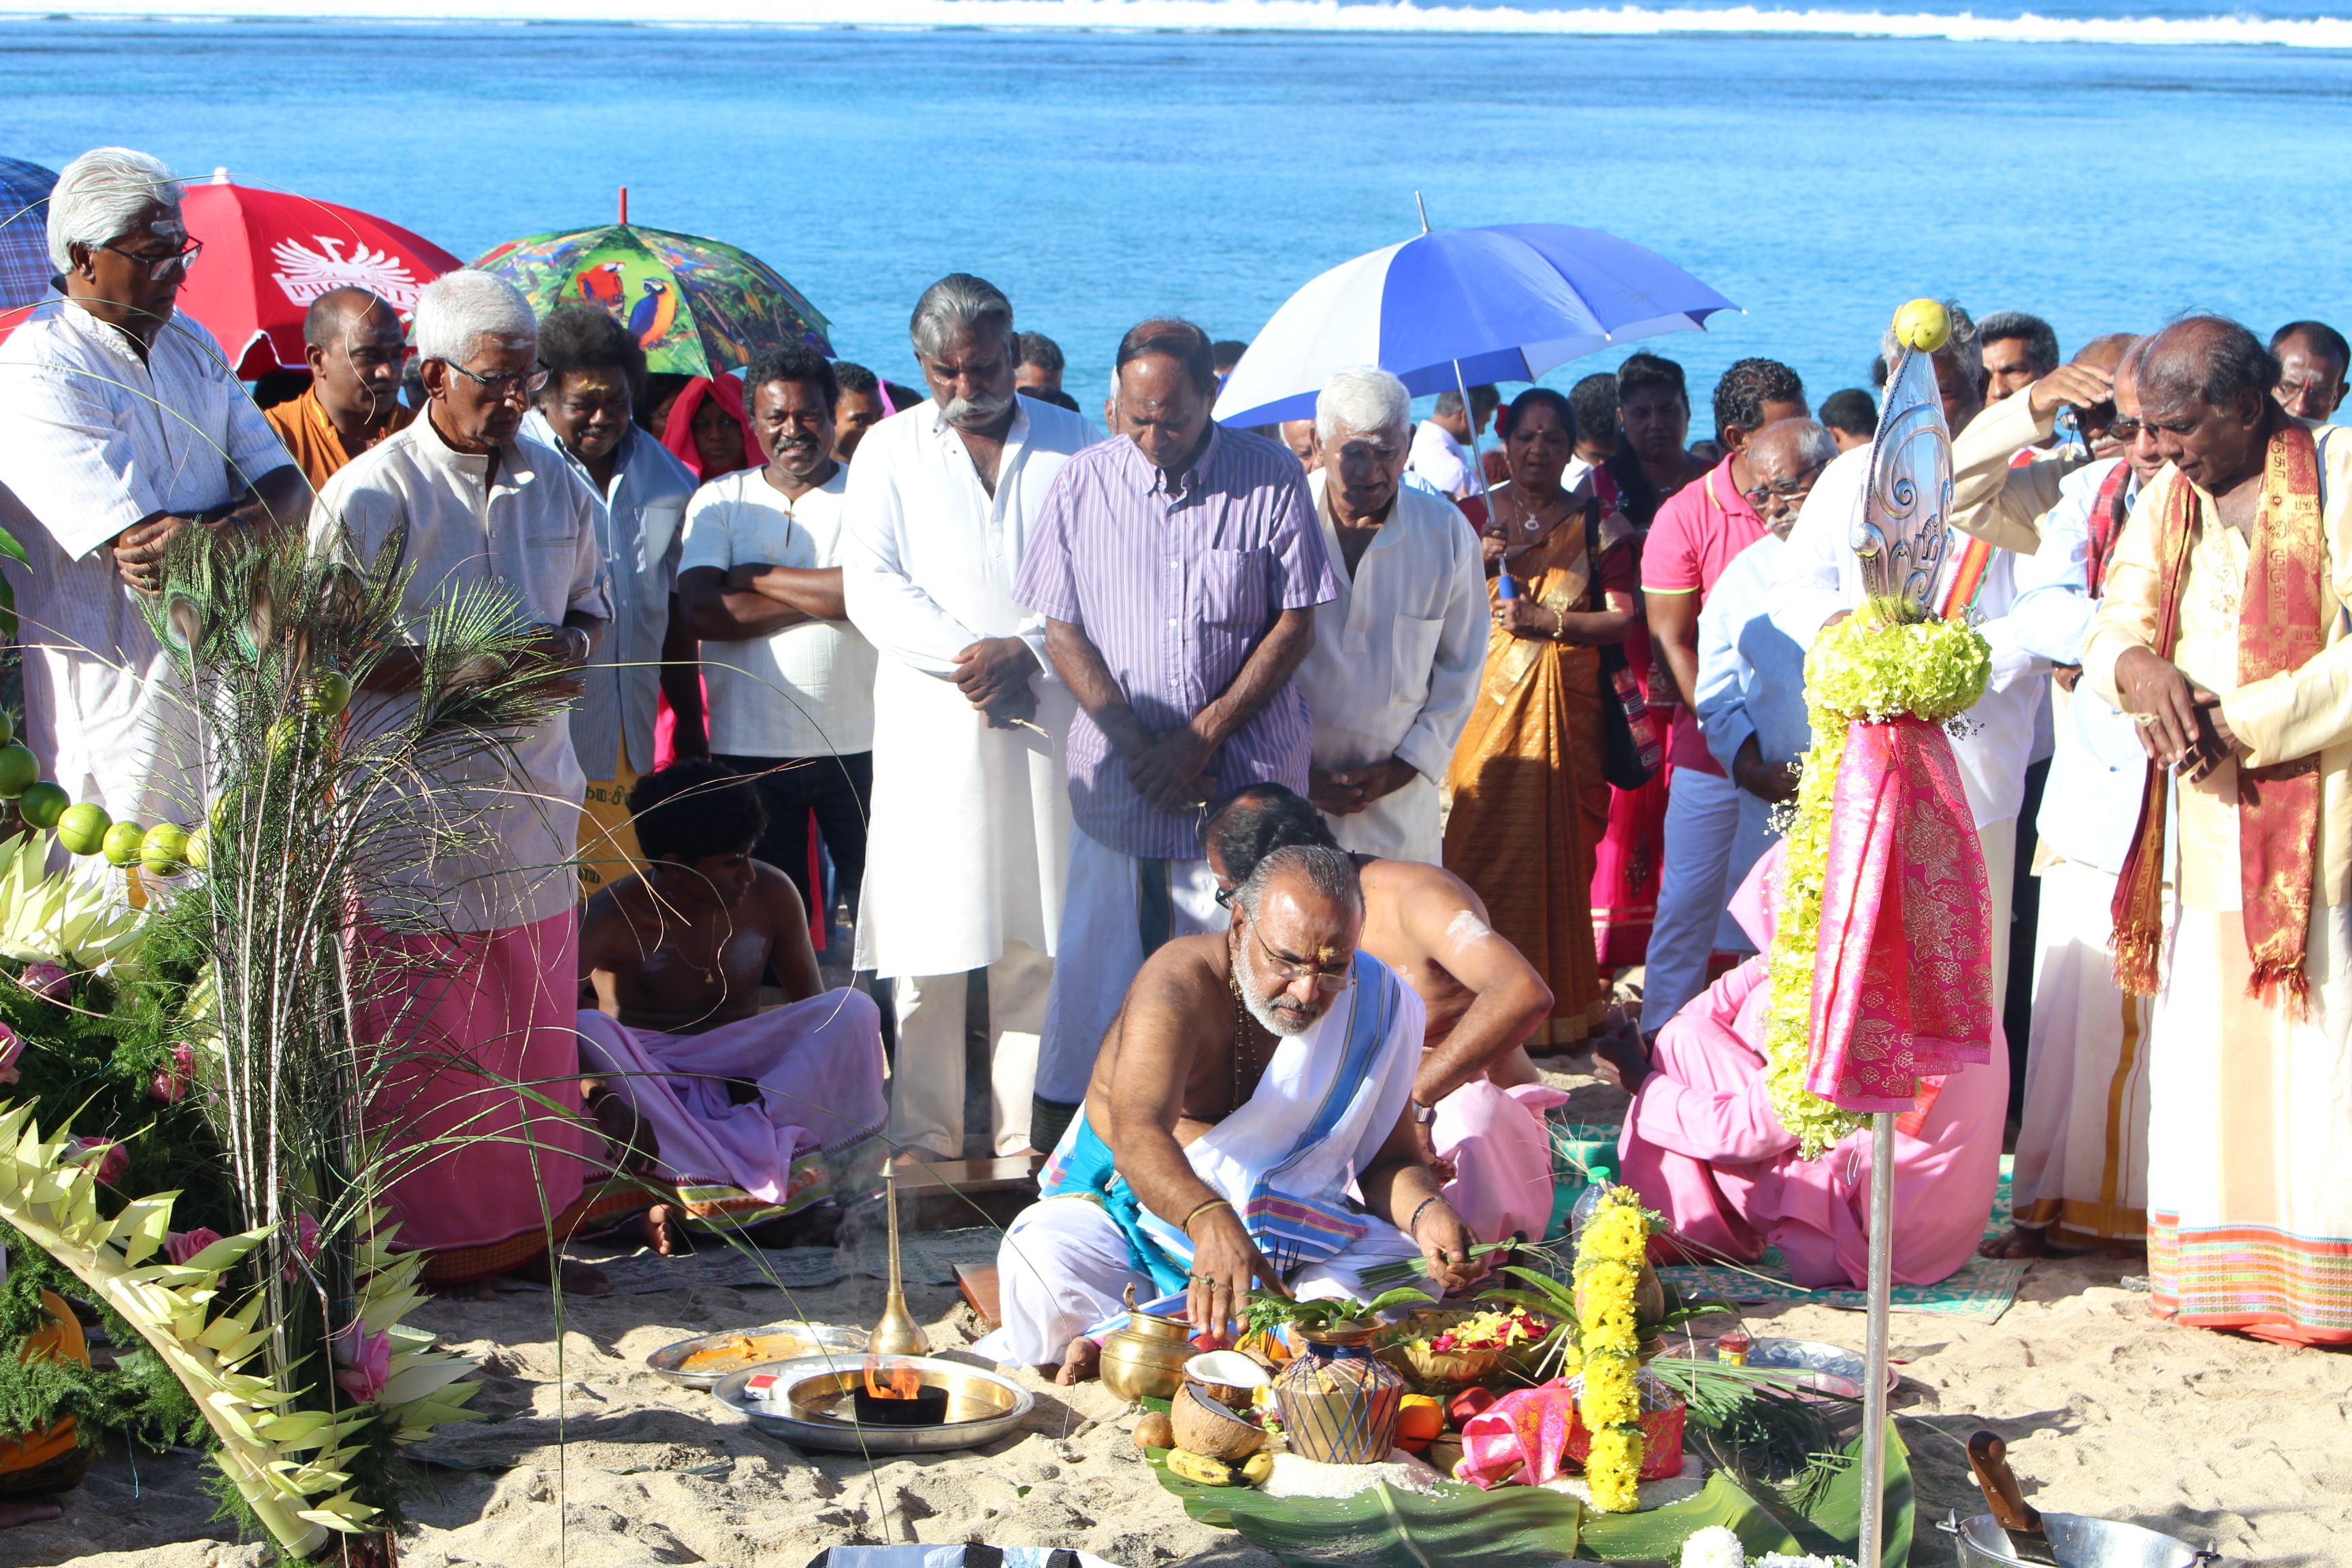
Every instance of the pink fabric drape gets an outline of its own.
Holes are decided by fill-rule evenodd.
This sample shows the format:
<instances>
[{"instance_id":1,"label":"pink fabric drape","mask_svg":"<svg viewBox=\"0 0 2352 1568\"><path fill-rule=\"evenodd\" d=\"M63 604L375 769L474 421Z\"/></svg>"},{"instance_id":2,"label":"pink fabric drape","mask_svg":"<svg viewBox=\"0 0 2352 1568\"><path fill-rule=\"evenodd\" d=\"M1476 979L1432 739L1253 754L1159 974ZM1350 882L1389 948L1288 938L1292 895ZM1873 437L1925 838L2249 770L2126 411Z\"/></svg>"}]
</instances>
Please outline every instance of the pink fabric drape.
<instances>
[{"instance_id":1,"label":"pink fabric drape","mask_svg":"<svg viewBox=\"0 0 2352 1568\"><path fill-rule=\"evenodd\" d=\"M1972 819L1948 739L1937 726L1903 717L1885 724L1853 722L1835 787L1817 951L1807 1089L1850 1111L1908 1111L1924 1079L1990 1061L1993 1026L1989 886Z\"/></svg>"},{"instance_id":2,"label":"pink fabric drape","mask_svg":"<svg viewBox=\"0 0 2352 1568\"><path fill-rule=\"evenodd\" d=\"M1436 1152L1455 1164L1457 1177L1444 1189L1446 1197L1480 1242L1499 1243L1520 1232L1528 1241L1540 1241L1550 1219L1554 1194L1549 1134L1542 1113L1570 1099L1565 1092L1538 1084L1501 1089L1481 1077L1464 1085L1437 1102L1431 1135Z\"/></svg>"}]
</instances>

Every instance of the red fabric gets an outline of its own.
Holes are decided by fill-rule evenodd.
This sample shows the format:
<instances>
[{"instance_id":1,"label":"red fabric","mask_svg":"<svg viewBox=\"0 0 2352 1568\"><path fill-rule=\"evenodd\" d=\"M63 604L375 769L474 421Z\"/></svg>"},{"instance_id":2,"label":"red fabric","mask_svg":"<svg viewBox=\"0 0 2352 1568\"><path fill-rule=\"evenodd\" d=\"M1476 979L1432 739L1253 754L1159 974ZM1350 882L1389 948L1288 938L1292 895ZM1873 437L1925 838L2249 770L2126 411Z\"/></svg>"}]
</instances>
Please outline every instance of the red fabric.
<instances>
[{"instance_id":1,"label":"red fabric","mask_svg":"<svg viewBox=\"0 0 2352 1568\"><path fill-rule=\"evenodd\" d=\"M250 380L278 369L308 370L301 325L310 305L320 294L347 284L363 287L383 298L407 321L423 285L462 265L460 259L411 231L355 209L289 194L205 182L186 186L181 214L189 237L205 246L204 254L189 270L175 305L214 332L238 378Z\"/></svg>"},{"instance_id":2,"label":"red fabric","mask_svg":"<svg viewBox=\"0 0 2352 1568\"><path fill-rule=\"evenodd\" d=\"M1544 1485L1572 1467L1579 1469L1589 1454L1592 1435L1580 1419L1574 1380L1558 1380L1541 1386L1507 1393L1461 1425L1465 1457L1456 1468L1455 1477L1486 1489L1504 1485ZM1679 1475L1683 1467L1684 1403L1676 1397L1663 1409L1648 1409L1649 1397L1640 1421L1647 1439L1640 1479L1648 1482Z\"/></svg>"},{"instance_id":3,"label":"red fabric","mask_svg":"<svg viewBox=\"0 0 2352 1568\"><path fill-rule=\"evenodd\" d=\"M703 483L740 468L758 466L764 460L745 405L741 382L730 374L716 378L696 377L688 382L676 399L661 437L661 444L675 456ZM706 396L714 397L735 417L743 437L745 460L734 467L706 473L692 433L695 416Z\"/></svg>"}]
</instances>

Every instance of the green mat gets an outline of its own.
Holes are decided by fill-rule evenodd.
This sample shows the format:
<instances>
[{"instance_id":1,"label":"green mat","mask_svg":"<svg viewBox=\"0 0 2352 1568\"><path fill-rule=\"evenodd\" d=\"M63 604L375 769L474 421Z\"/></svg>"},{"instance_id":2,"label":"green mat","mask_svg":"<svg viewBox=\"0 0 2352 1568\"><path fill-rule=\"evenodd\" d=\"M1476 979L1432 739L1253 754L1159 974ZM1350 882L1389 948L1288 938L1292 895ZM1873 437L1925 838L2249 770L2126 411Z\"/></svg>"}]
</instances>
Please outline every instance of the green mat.
<instances>
[{"instance_id":1,"label":"green mat","mask_svg":"<svg viewBox=\"0 0 2352 1568\"><path fill-rule=\"evenodd\" d=\"M1675 1562L1683 1541L1698 1529L1720 1523L1738 1533L1748 1553L1852 1554L1858 1535L1861 1479L1858 1462L1841 1473L1809 1515L1798 1515L1753 1495L1718 1469L1697 1497L1636 1515L1601 1514L1560 1491L1509 1486L1490 1492L1447 1480L1425 1495L1380 1486L1347 1499L1270 1498L1250 1488L1205 1488L1173 1476L1165 1468L1165 1451L1150 1451L1150 1460L1163 1487L1181 1499L1189 1516L1212 1527L1231 1529L1287 1564L1363 1568L1507 1568L1582 1560ZM1910 1553L1915 1503L1906 1453L1889 1423L1882 1568L1902 1568ZM1858 1458L1859 1439L1844 1451Z\"/></svg>"}]
</instances>

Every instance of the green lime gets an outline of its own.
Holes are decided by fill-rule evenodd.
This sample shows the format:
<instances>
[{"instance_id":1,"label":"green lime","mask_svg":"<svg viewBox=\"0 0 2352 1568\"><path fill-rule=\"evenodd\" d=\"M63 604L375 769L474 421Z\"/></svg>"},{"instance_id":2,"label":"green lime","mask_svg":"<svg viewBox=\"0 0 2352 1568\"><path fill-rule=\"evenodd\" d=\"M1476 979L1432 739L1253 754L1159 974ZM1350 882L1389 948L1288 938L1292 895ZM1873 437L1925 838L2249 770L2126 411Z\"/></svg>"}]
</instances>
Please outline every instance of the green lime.
<instances>
[{"instance_id":1,"label":"green lime","mask_svg":"<svg viewBox=\"0 0 2352 1568\"><path fill-rule=\"evenodd\" d=\"M28 749L17 742L0 746L0 797L13 798L20 795L37 780L39 773L37 761Z\"/></svg>"},{"instance_id":2,"label":"green lime","mask_svg":"<svg viewBox=\"0 0 2352 1568\"><path fill-rule=\"evenodd\" d=\"M349 705L352 692L350 679L341 670L328 669L312 677L309 685L308 699L311 711L324 717L331 717L341 714Z\"/></svg>"},{"instance_id":3,"label":"green lime","mask_svg":"<svg viewBox=\"0 0 2352 1568\"><path fill-rule=\"evenodd\" d=\"M101 806L93 803L82 803L69 805L58 818L54 831L58 843L75 856L87 856L100 852L112 825L110 814Z\"/></svg>"},{"instance_id":4,"label":"green lime","mask_svg":"<svg viewBox=\"0 0 2352 1568\"><path fill-rule=\"evenodd\" d=\"M229 830L239 811L239 795L234 788L224 788L216 795L215 803L209 813L209 823L215 832L226 832Z\"/></svg>"},{"instance_id":5,"label":"green lime","mask_svg":"<svg viewBox=\"0 0 2352 1568\"><path fill-rule=\"evenodd\" d=\"M113 824L107 831L101 846L101 852L110 863L118 867L130 865L139 858L145 831L135 822L125 821Z\"/></svg>"},{"instance_id":6,"label":"green lime","mask_svg":"<svg viewBox=\"0 0 2352 1568\"><path fill-rule=\"evenodd\" d=\"M18 797L18 814L27 825L37 829L47 830L53 828L72 802L65 791L54 782L40 781L23 790Z\"/></svg>"},{"instance_id":7,"label":"green lime","mask_svg":"<svg viewBox=\"0 0 2352 1568\"><path fill-rule=\"evenodd\" d=\"M185 852L188 865L201 869L208 865L209 858L210 831L201 827L188 837Z\"/></svg>"},{"instance_id":8,"label":"green lime","mask_svg":"<svg viewBox=\"0 0 2352 1568\"><path fill-rule=\"evenodd\" d=\"M15 733L12 721L5 710L0 710L0 745L14 741Z\"/></svg>"},{"instance_id":9,"label":"green lime","mask_svg":"<svg viewBox=\"0 0 2352 1568\"><path fill-rule=\"evenodd\" d=\"M142 867L150 873L159 876L173 875L184 868L186 862L188 834L178 826L167 822L156 824L147 831L142 845L140 858Z\"/></svg>"}]
</instances>

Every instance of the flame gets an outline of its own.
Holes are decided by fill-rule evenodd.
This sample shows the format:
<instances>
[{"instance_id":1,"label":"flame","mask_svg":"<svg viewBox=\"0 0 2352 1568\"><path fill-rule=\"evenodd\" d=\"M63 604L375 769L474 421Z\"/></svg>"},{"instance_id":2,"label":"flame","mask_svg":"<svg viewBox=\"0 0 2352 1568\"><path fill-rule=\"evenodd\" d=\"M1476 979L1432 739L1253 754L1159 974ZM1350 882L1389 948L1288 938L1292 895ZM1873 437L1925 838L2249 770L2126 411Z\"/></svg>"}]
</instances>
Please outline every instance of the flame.
<instances>
[{"instance_id":1,"label":"flame","mask_svg":"<svg viewBox=\"0 0 2352 1568\"><path fill-rule=\"evenodd\" d=\"M885 1371L878 1357L867 1357L864 1364L864 1379L867 1394L874 1398L911 1400L919 1397L922 1387L920 1372L910 1363L903 1361L892 1363ZM877 1383L877 1371L883 1371L883 1381Z\"/></svg>"}]
</instances>

